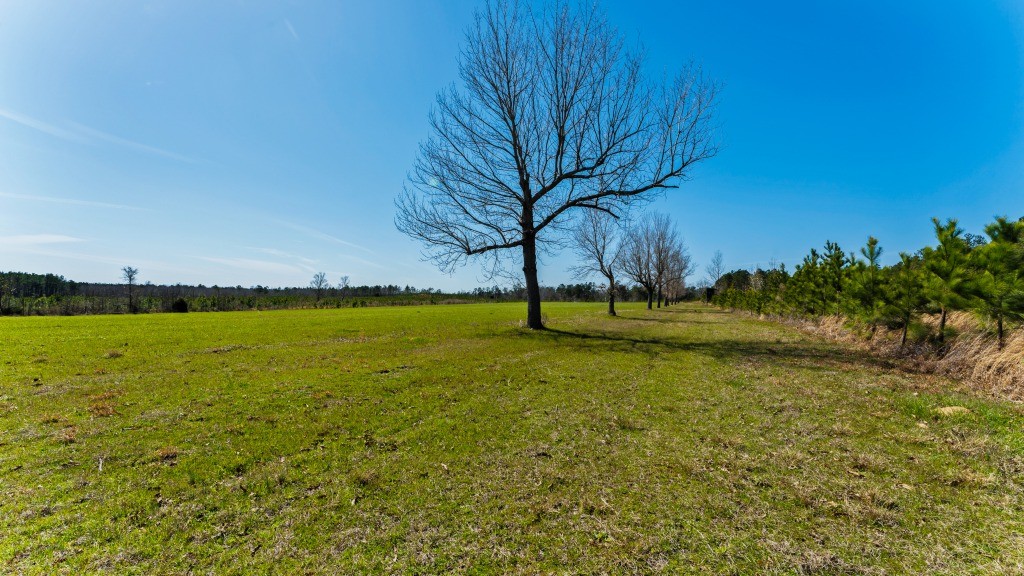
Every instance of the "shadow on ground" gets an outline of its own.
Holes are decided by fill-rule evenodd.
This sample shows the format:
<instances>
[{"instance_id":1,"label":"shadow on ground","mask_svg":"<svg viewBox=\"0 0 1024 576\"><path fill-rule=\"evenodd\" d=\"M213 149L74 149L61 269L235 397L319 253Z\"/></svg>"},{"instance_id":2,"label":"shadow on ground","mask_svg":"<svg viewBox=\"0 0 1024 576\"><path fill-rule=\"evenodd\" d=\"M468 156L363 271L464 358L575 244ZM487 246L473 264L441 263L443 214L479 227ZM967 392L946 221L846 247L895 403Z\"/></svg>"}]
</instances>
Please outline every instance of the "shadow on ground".
<instances>
[{"instance_id":1,"label":"shadow on ground","mask_svg":"<svg viewBox=\"0 0 1024 576\"><path fill-rule=\"evenodd\" d=\"M533 332L536 338L549 340L559 345L580 348L590 348L596 351L643 353L653 357L672 352L686 352L704 355L720 361L736 362L743 361L812 369L890 369L896 366L892 362L866 353L811 339L798 342L777 342L731 338L713 338L697 340L677 336L640 337L605 331L590 330L586 331L555 328Z\"/></svg>"}]
</instances>

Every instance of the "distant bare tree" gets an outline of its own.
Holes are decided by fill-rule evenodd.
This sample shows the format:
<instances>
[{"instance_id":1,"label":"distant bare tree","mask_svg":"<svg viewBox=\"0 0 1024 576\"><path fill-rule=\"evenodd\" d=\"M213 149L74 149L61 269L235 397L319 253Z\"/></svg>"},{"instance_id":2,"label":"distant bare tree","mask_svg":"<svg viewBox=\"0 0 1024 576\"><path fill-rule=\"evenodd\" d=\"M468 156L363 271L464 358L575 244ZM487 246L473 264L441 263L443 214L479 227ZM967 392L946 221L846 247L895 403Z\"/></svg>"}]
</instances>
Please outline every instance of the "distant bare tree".
<instances>
[{"instance_id":1,"label":"distant bare tree","mask_svg":"<svg viewBox=\"0 0 1024 576\"><path fill-rule=\"evenodd\" d=\"M658 284L654 263L653 244L653 234L649 220L645 219L638 224L629 228L623 241L622 269L628 277L643 288L647 295L647 309L653 309L653 300Z\"/></svg>"},{"instance_id":2,"label":"distant bare tree","mask_svg":"<svg viewBox=\"0 0 1024 576\"><path fill-rule=\"evenodd\" d=\"M711 287L715 287L725 272L723 256L721 250L716 250L711 260L705 269Z\"/></svg>"},{"instance_id":3,"label":"distant bare tree","mask_svg":"<svg viewBox=\"0 0 1024 576\"><path fill-rule=\"evenodd\" d=\"M122 274L122 278L125 282L127 286L127 290L129 310L133 314L137 312L134 296L134 288L138 274L138 269L128 266L126 266L121 269Z\"/></svg>"},{"instance_id":4,"label":"distant bare tree","mask_svg":"<svg viewBox=\"0 0 1024 576\"><path fill-rule=\"evenodd\" d=\"M316 298L317 305L321 299L323 293L329 286L326 273L322 272L318 272L314 276L310 283L310 287L315 290Z\"/></svg>"},{"instance_id":5,"label":"distant bare tree","mask_svg":"<svg viewBox=\"0 0 1024 576\"><path fill-rule=\"evenodd\" d=\"M341 293L341 297L343 300L346 296L348 289L350 285L350 279L348 275L342 275L339 282L338 287Z\"/></svg>"},{"instance_id":6,"label":"distant bare tree","mask_svg":"<svg viewBox=\"0 0 1024 576\"><path fill-rule=\"evenodd\" d=\"M578 257L582 260L583 264L574 268L576 275L582 278L594 273L604 276L608 283L608 314L615 317L616 276L620 262L619 228L616 220L608 213L595 210L586 211L573 233L572 242Z\"/></svg>"},{"instance_id":7,"label":"distant bare tree","mask_svg":"<svg viewBox=\"0 0 1024 576\"><path fill-rule=\"evenodd\" d=\"M543 329L537 264L539 250L552 250L565 223L579 209L616 213L661 191L676 187L687 178L693 165L716 154L711 121L718 87L695 68L685 68L668 83L649 81L641 72L643 58L626 50L622 39L593 3L555 3L537 14L526 1L495 0L482 7L469 31L458 63L464 89L452 88L440 93L430 119L433 134L423 145L406 189L397 201L397 229L425 244L424 254L447 272L475 257L485 258L494 274L510 256L521 261L527 296L527 326Z\"/></svg>"},{"instance_id":8,"label":"distant bare tree","mask_svg":"<svg viewBox=\"0 0 1024 576\"><path fill-rule=\"evenodd\" d=\"M678 233L668 216L663 214L655 214L646 221L653 260L653 267L657 292L657 307L661 308L666 283L669 279L669 272L674 263L679 242Z\"/></svg>"},{"instance_id":9,"label":"distant bare tree","mask_svg":"<svg viewBox=\"0 0 1024 576\"><path fill-rule=\"evenodd\" d=\"M694 265L688 249L683 241L679 239L670 253L669 262L665 276L665 302L666 306L671 302L676 302L684 295L686 288L686 278L693 274Z\"/></svg>"}]
</instances>

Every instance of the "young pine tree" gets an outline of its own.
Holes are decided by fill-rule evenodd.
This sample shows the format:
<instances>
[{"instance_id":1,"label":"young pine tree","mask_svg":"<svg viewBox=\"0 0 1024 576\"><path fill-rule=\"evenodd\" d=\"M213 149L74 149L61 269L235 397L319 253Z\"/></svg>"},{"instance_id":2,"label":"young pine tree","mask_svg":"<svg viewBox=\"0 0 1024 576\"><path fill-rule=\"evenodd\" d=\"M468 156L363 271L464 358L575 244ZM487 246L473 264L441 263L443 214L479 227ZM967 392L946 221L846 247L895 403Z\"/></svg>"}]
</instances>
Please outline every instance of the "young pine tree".
<instances>
[{"instance_id":1,"label":"young pine tree","mask_svg":"<svg viewBox=\"0 0 1024 576\"><path fill-rule=\"evenodd\" d=\"M963 230L959 227L956 219L949 219L943 224L936 218L932 218L938 243L936 247L926 247L922 252L925 272L924 293L930 304L940 311L939 342L943 343L948 312L952 310L963 309L967 306L973 289L972 282L972 271L968 261L970 247L963 238Z\"/></svg>"},{"instance_id":2,"label":"young pine tree","mask_svg":"<svg viewBox=\"0 0 1024 576\"><path fill-rule=\"evenodd\" d=\"M870 326L872 335L874 334L883 312L882 289L883 275L880 260L883 250L878 244L878 240L873 237L869 237L866 245L860 249L860 254L866 259L863 261L857 260L851 269L849 275L849 281L851 300L855 309L854 313L864 319Z\"/></svg>"},{"instance_id":3,"label":"young pine tree","mask_svg":"<svg viewBox=\"0 0 1024 576\"><path fill-rule=\"evenodd\" d=\"M826 240L825 251L822 256L821 279L823 291L824 315L833 312L838 316L841 312L841 307L843 296L848 260L846 255L837 243Z\"/></svg>"},{"instance_id":4,"label":"young pine tree","mask_svg":"<svg viewBox=\"0 0 1024 576\"><path fill-rule=\"evenodd\" d=\"M983 317L996 323L998 336L998 346L1001 350L1004 345L1004 325L1006 321L1017 321L1024 320L1024 222L1009 222L1005 217L1001 217L984 229L992 241L972 251L972 259L978 269L976 311Z\"/></svg>"},{"instance_id":5,"label":"young pine tree","mask_svg":"<svg viewBox=\"0 0 1024 576\"><path fill-rule=\"evenodd\" d=\"M887 269L884 311L885 316L897 322L902 328L900 349L904 347L906 343L909 326L915 319L927 302L923 293L923 267L920 258L900 252L901 261L892 267Z\"/></svg>"}]
</instances>

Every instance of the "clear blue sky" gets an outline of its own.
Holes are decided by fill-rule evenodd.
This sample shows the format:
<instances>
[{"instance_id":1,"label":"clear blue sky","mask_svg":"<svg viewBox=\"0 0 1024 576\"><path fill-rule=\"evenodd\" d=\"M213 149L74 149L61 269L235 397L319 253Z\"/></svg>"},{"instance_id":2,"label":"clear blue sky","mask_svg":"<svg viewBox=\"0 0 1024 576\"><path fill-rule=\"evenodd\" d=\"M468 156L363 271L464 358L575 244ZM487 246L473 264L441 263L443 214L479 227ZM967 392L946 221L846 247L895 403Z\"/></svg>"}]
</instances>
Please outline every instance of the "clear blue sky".
<instances>
[{"instance_id":1,"label":"clear blue sky","mask_svg":"<svg viewBox=\"0 0 1024 576\"><path fill-rule=\"evenodd\" d=\"M0 270L54 272L81 281L117 281L122 265L137 266L142 282L305 286L315 271L326 271L333 282L346 273L354 283L469 288L478 284L479 270L471 266L450 278L419 258L419 246L394 230L393 202L428 131L426 118L438 90L457 80L456 57L476 1L185 2L181 1L62 2L8 0L0 4ZM930 216L957 217L974 233L995 215L1024 216L1024 4L1016 0L867 2L605 2L610 21L631 40L644 44L652 73L672 72L688 60L699 63L724 86L720 107L722 152L695 171L693 179L652 206L674 216L699 265L720 248L729 268L781 261L794 266L810 248L831 238L850 251L875 234L892 260L900 250L914 250L931 241ZM569 280L570 255L546 261L540 281L550 285Z\"/></svg>"}]
</instances>

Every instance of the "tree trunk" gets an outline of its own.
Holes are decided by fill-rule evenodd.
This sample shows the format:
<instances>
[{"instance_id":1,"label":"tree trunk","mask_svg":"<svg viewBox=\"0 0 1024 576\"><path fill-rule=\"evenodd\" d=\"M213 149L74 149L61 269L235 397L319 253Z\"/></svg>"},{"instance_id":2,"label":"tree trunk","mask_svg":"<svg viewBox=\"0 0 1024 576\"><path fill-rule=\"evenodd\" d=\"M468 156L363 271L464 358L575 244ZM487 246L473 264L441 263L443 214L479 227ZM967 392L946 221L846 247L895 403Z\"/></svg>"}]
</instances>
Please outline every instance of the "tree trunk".
<instances>
[{"instance_id":1,"label":"tree trunk","mask_svg":"<svg viewBox=\"0 0 1024 576\"><path fill-rule=\"evenodd\" d=\"M653 307L653 303L654 291L648 288L647 293L647 309L652 311Z\"/></svg>"},{"instance_id":2,"label":"tree trunk","mask_svg":"<svg viewBox=\"0 0 1024 576\"><path fill-rule=\"evenodd\" d=\"M662 306L662 289L660 285L659 285L657 289L657 308L661 308Z\"/></svg>"},{"instance_id":3,"label":"tree trunk","mask_svg":"<svg viewBox=\"0 0 1024 576\"><path fill-rule=\"evenodd\" d=\"M525 278L527 297L527 326L532 329L544 329L541 314L541 299L537 272L537 263L535 237L525 234L523 244L523 270Z\"/></svg>"},{"instance_id":4,"label":"tree trunk","mask_svg":"<svg viewBox=\"0 0 1024 576\"><path fill-rule=\"evenodd\" d=\"M608 310L608 314L612 316L616 316L615 305L615 287L614 278L609 277L609 291Z\"/></svg>"},{"instance_id":5,"label":"tree trunk","mask_svg":"<svg viewBox=\"0 0 1024 576\"><path fill-rule=\"evenodd\" d=\"M1002 350L1004 346L1004 333L1003 318L1001 314L997 318L998 340L998 349Z\"/></svg>"},{"instance_id":6,"label":"tree trunk","mask_svg":"<svg viewBox=\"0 0 1024 576\"><path fill-rule=\"evenodd\" d=\"M947 312L944 306L941 310L940 322L939 331L939 344L944 343L944 334L946 322Z\"/></svg>"},{"instance_id":7,"label":"tree trunk","mask_svg":"<svg viewBox=\"0 0 1024 576\"><path fill-rule=\"evenodd\" d=\"M901 351L905 345L907 337L909 325L909 319L903 323L904 325L902 331L901 343L900 347Z\"/></svg>"}]
</instances>

